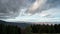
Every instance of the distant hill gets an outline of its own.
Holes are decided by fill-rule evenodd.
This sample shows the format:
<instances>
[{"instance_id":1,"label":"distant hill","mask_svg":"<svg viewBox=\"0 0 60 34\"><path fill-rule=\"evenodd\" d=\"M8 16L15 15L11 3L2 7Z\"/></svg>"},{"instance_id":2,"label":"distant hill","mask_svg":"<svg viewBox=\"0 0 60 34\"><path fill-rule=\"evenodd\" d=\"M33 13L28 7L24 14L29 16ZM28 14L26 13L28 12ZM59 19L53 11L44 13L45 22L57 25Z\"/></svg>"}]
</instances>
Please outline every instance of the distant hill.
<instances>
[{"instance_id":1,"label":"distant hill","mask_svg":"<svg viewBox=\"0 0 60 34\"><path fill-rule=\"evenodd\" d=\"M32 24L24 23L20 22L20 23L11 22L7 22L0 20L0 25L2 23L7 25L11 25L16 26L17 24L18 27L25 28L27 26L31 25Z\"/></svg>"},{"instance_id":2,"label":"distant hill","mask_svg":"<svg viewBox=\"0 0 60 34\"><path fill-rule=\"evenodd\" d=\"M2 23L7 25L11 25L16 26L17 25L19 27L24 28L30 25L36 24L34 25L40 24L44 24L48 23L46 24L51 23L53 22L39 22L38 24L38 22L34 23L28 22L8 22L0 20L0 25ZM53 23L57 23L56 24L60 23L59 21L58 23L56 22Z\"/></svg>"}]
</instances>

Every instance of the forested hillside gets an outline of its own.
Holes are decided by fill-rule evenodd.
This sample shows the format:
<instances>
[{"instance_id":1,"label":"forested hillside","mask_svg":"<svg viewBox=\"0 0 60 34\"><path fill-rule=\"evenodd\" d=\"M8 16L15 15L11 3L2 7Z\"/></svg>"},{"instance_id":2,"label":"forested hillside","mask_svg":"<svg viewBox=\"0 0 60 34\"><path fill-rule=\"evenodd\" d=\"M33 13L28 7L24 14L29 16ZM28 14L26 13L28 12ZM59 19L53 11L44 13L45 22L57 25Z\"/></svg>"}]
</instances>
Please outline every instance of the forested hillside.
<instances>
[{"instance_id":1,"label":"forested hillside","mask_svg":"<svg viewBox=\"0 0 60 34\"><path fill-rule=\"evenodd\" d=\"M55 25L51 24L50 26L49 24L31 24L29 25L29 24L23 23L21 24L21 23L9 23L10 22L0 21L0 34L48 34L49 32L50 34L60 34L60 24L54 24ZM18 26L18 25L20 25ZM20 26L20 27L19 27ZM22 28L23 27L23 28Z\"/></svg>"},{"instance_id":2,"label":"forested hillside","mask_svg":"<svg viewBox=\"0 0 60 34\"><path fill-rule=\"evenodd\" d=\"M0 24L0 34L21 34L21 28L17 26L8 25Z\"/></svg>"}]
</instances>

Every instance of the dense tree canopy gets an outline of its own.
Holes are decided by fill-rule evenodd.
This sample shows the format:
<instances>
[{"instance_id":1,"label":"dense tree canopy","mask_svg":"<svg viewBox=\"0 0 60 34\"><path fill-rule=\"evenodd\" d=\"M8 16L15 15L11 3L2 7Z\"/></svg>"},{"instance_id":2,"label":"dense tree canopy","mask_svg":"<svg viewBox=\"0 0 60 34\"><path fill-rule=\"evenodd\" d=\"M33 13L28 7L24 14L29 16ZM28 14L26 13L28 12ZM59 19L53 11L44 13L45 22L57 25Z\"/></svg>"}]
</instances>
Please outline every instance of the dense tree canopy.
<instances>
[{"instance_id":1,"label":"dense tree canopy","mask_svg":"<svg viewBox=\"0 0 60 34\"><path fill-rule=\"evenodd\" d=\"M53 24L50 25L46 24L48 25L43 24L43 25L38 24L40 25L33 25L31 26L33 34L34 33L60 33L60 24L59 24L51 25Z\"/></svg>"},{"instance_id":2,"label":"dense tree canopy","mask_svg":"<svg viewBox=\"0 0 60 34\"><path fill-rule=\"evenodd\" d=\"M0 34L21 34L21 28L19 27L10 25L0 24Z\"/></svg>"}]
</instances>

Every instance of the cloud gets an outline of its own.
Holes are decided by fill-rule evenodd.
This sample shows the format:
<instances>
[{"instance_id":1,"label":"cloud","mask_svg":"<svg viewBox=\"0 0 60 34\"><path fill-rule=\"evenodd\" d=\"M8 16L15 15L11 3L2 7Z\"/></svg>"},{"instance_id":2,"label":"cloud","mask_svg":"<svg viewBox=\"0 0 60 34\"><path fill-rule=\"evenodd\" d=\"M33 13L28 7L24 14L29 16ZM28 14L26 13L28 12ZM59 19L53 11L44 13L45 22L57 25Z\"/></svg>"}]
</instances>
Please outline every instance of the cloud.
<instances>
[{"instance_id":1,"label":"cloud","mask_svg":"<svg viewBox=\"0 0 60 34\"><path fill-rule=\"evenodd\" d=\"M41 5L40 2L38 5L38 2L35 6L36 1L39 1L37 0L8 0L4 1L6 0L0 0L3 2L0 2L1 6L0 4L0 20L2 20L10 22L18 22L22 21L27 22L53 22L52 24L56 24L54 22L59 22L60 22L60 0L38 0L41 1ZM32 9L32 7L33 7L33 8ZM49 24L50 24L51 23L49 23Z\"/></svg>"},{"instance_id":2,"label":"cloud","mask_svg":"<svg viewBox=\"0 0 60 34\"><path fill-rule=\"evenodd\" d=\"M60 22L60 9L58 8L51 8L51 9L43 11L42 13L37 13L33 15L29 16L29 15L22 16L20 15L14 19L7 19L7 21L16 21L21 22L19 21L31 22ZM25 10L24 8L23 10ZM58 16L57 17L57 15L58 15ZM59 17L59 18L58 19L58 17Z\"/></svg>"},{"instance_id":3,"label":"cloud","mask_svg":"<svg viewBox=\"0 0 60 34\"><path fill-rule=\"evenodd\" d=\"M20 13L18 11L20 7L24 6L24 2L25 3L27 2L23 0L0 0L0 16L3 20L3 18L11 18L15 17ZM9 17L7 17L7 16L8 16Z\"/></svg>"}]
</instances>

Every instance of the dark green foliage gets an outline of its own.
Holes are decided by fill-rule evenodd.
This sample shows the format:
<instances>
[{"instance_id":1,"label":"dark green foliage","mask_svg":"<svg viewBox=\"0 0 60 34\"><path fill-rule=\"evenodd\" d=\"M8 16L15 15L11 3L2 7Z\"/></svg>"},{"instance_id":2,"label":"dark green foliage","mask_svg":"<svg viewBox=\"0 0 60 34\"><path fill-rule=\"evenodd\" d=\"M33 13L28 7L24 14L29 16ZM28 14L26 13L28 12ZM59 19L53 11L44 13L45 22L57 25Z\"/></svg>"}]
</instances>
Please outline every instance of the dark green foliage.
<instances>
[{"instance_id":1,"label":"dark green foliage","mask_svg":"<svg viewBox=\"0 0 60 34\"><path fill-rule=\"evenodd\" d=\"M54 24L56 25L50 24L52 25L46 24L48 25L44 24L40 25L42 24L33 24L23 28L21 28L16 25L12 25L4 24L6 22L1 22L0 25L0 34L45 34L50 33L51 34L60 33L60 24ZM21 25L20 23L19 25Z\"/></svg>"},{"instance_id":2,"label":"dark green foliage","mask_svg":"<svg viewBox=\"0 0 60 34\"><path fill-rule=\"evenodd\" d=\"M60 33L60 24L56 25L58 24L52 25L53 24L50 25L46 24L48 25L43 24L43 25L38 24L40 25L33 25L31 26L33 34L34 33Z\"/></svg>"},{"instance_id":3,"label":"dark green foliage","mask_svg":"<svg viewBox=\"0 0 60 34\"><path fill-rule=\"evenodd\" d=\"M25 34L32 34L31 30L33 29L29 26L25 28Z\"/></svg>"},{"instance_id":4,"label":"dark green foliage","mask_svg":"<svg viewBox=\"0 0 60 34\"><path fill-rule=\"evenodd\" d=\"M16 26L10 25L6 25L2 23L1 25L0 23L0 34L21 34L21 28Z\"/></svg>"}]
</instances>

